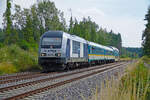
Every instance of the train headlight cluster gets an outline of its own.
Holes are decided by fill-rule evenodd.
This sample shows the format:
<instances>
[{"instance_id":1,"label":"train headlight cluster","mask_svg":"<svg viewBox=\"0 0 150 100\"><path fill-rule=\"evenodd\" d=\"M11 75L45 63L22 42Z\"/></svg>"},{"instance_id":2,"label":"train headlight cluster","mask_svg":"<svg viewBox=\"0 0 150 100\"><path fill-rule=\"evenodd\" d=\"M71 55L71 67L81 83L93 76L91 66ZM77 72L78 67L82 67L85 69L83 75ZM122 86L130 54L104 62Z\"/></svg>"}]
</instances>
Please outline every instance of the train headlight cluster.
<instances>
[{"instance_id":1,"label":"train headlight cluster","mask_svg":"<svg viewBox=\"0 0 150 100\"><path fill-rule=\"evenodd\" d=\"M57 53L54 55L60 57L61 55L61 53Z\"/></svg>"},{"instance_id":2,"label":"train headlight cluster","mask_svg":"<svg viewBox=\"0 0 150 100\"><path fill-rule=\"evenodd\" d=\"M46 53L41 53L41 56L46 56Z\"/></svg>"}]
</instances>

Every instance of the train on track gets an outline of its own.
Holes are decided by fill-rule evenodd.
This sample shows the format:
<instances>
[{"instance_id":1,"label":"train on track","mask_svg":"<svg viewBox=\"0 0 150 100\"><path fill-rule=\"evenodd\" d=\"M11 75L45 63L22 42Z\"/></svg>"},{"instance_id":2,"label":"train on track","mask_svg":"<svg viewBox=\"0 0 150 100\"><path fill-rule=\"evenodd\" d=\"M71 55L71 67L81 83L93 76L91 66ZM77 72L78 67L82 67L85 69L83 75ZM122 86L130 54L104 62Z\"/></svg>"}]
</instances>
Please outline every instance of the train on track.
<instances>
[{"instance_id":1,"label":"train on track","mask_svg":"<svg viewBox=\"0 0 150 100\"><path fill-rule=\"evenodd\" d=\"M41 36L39 46L39 50L38 61L41 66L42 66L44 71L61 70L78 67L82 65L87 66L88 66L105 63L109 63L114 62L119 60L119 51L117 48L113 47L104 46L93 42L88 41L80 37L73 35L71 35L65 32L59 31L47 31Z\"/></svg>"}]
</instances>

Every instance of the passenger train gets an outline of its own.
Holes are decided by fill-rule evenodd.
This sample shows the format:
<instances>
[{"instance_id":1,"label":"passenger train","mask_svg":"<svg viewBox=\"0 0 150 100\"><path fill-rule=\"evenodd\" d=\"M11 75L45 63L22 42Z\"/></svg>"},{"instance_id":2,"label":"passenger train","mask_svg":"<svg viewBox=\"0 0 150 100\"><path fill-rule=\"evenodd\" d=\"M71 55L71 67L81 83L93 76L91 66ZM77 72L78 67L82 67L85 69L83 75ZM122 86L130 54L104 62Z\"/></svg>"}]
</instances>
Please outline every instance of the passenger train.
<instances>
[{"instance_id":1,"label":"passenger train","mask_svg":"<svg viewBox=\"0 0 150 100\"><path fill-rule=\"evenodd\" d=\"M82 65L87 66L88 66L105 63L109 63L114 62L119 60L119 51L117 48L113 47L109 47L105 46L92 42L86 40L80 37L73 35L60 31L48 31L43 34L40 39L39 50L38 63L42 66L44 71L59 70L61 69L62 70L77 67Z\"/></svg>"}]
</instances>

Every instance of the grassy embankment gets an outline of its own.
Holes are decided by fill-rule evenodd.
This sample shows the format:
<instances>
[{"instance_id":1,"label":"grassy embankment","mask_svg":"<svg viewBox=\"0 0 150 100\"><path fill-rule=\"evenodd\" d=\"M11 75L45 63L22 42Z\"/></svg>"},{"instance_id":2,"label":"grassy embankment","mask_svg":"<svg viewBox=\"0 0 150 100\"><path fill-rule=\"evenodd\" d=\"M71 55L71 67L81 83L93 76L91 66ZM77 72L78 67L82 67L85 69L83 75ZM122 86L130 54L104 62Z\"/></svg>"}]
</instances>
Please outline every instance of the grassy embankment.
<instances>
[{"instance_id":1,"label":"grassy embankment","mask_svg":"<svg viewBox=\"0 0 150 100\"><path fill-rule=\"evenodd\" d=\"M114 79L107 81L105 85L104 84L100 87L102 88L100 92L100 93L95 92L94 99L92 100L150 100L150 58L146 57L143 57L134 64L129 65L127 69L127 74L120 78L120 80L114 80Z\"/></svg>"},{"instance_id":2,"label":"grassy embankment","mask_svg":"<svg viewBox=\"0 0 150 100\"><path fill-rule=\"evenodd\" d=\"M19 72L27 71L32 70L36 70L41 68L38 65L38 61L37 50L31 49L27 51L26 51L22 49L19 46L15 45L10 45L12 46L7 46L0 48L0 54L1 52L0 57L0 75L5 74L9 74Z\"/></svg>"},{"instance_id":3,"label":"grassy embankment","mask_svg":"<svg viewBox=\"0 0 150 100\"><path fill-rule=\"evenodd\" d=\"M130 58L129 57L125 58L121 58L119 59L125 61L128 60L132 60L134 58Z\"/></svg>"}]
</instances>

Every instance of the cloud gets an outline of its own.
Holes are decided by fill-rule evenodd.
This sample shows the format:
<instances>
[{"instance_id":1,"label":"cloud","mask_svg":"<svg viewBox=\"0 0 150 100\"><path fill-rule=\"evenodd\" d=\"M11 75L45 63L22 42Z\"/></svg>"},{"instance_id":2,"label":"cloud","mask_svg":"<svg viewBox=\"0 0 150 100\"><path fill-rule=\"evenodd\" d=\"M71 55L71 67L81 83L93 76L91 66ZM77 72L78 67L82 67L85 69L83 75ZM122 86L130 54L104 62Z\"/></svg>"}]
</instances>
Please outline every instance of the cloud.
<instances>
[{"instance_id":1,"label":"cloud","mask_svg":"<svg viewBox=\"0 0 150 100\"><path fill-rule=\"evenodd\" d=\"M104 12L103 11L96 8L82 9L78 8L80 9L76 9L78 10L76 11L82 15L86 16L90 15L88 16L92 15L101 16L105 16Z\"/></svg>"},{"instance_id":2,"label":"cloud","mask_svg":"<svg viewBox=\"0 0 150 100\"><path fill-rule=\"evenodd\" d=\"M122 42L123 46L128 47L141 47L142 40L141 39L143 29L144 31L145 25L144 27L145 22L143 21L144 17L144 14L141 18L141 16L134 16L134 15L129 13L127 14L121 15L123 14L113 14L115 13L113 12L118 13L111 9L112 13L108 12L107 10L103 9L100 8L95 6L95 7L92 6L88 7L83 5L83 6L76 5L76 7L72 6L72 7L69 7L72 5L67 5L65 4L63 5L58 2L56 2L56 6L63 11L68 25L69 21L71 15L68 9L72 9L73 18L74 17L76 17L78 21L81 21L83 17L86 17L86 19L89 15L92 19L92 21L95 21L100 27L105 28L109 31L112 29L115 33L121 33L122 38Z\"/></svg>"},{"instance_id":3,"label":"cloud","mask_svg":"<svg viewBox=\"0 0 150 100\"><path fill-rule=\"evenodd\" d=\"M37 0L13 0L13 3L19 5L21 5L22 8L30 8L30 6L34 4L36 1Z\"/></svg>"},{"instance_id":4,"label":"cloud","mask_svg":"<svg viewBox=\"0 0 150 100\"><path fill-rule=\"evenodd\" d=\"M98 25L99 23L99 26L105 28L109 31L112 29L115 33L121 33L122 37L122 39L123 43L122 41L123 46L128 47L128 46L131 47L141 47L142 39L141 41L142 31L143 31L145 27L144 25L145 23L143 19L138 17L130 16L131 15L127 16L115 16L109 15L101 10L100 10L96 8L91 8L85 9L77 8L79 9L74 9L72 10L74 17L75 17L79 20L83 19L82 18L82 17L86 17L90 16L94 22L95 21Z\"/></svg>"}]
</instances>

